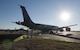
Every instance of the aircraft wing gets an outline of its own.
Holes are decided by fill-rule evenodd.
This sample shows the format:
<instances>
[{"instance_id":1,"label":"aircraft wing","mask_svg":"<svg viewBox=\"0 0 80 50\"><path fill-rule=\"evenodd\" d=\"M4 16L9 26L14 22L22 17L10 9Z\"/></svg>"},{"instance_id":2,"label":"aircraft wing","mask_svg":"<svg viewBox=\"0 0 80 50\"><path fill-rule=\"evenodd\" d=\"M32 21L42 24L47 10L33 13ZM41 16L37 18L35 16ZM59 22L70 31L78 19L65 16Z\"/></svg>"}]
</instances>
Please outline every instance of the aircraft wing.
<instances>
[{"instance_id":1,"label":"aircraft wing","mask_svg":"<svg viewBox=\"0 0 80 50\"><path fill-rule=\"evenodd\" d=\"M61 28L65 28L70 27L78 25L76 24L67 26L59 27Z\"/></svg>"}]
</instances>

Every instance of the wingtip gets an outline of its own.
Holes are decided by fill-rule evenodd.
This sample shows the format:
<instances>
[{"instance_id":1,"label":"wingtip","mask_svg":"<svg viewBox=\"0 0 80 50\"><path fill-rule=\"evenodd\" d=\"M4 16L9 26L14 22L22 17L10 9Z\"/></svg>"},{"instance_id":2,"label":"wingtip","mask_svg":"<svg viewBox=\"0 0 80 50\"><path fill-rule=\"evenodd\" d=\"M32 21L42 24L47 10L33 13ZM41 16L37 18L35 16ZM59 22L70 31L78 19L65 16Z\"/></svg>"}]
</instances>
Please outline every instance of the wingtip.
<instances>
[{"instance_id":1,"label":"wingtip","mask_svg":"<svg viewBox=\"0 0 80 50\"><path fill-rule=\"evenodd\" d=\"M11 23L15 23L17 22L13 22Z\"/></svg>"}]
</instances>

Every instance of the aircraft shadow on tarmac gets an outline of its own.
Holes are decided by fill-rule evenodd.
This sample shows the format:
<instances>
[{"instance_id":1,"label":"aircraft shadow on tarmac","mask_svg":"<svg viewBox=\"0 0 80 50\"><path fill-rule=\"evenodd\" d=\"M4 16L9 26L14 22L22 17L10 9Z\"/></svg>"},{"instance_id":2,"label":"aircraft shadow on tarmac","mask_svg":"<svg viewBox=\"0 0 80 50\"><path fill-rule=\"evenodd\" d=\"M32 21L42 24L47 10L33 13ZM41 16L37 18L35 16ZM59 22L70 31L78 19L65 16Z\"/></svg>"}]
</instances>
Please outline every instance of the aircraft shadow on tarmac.
<instances>
[{"instance_id":1,"label":"aircraft shadow on tarmac","mask_svg":"<svg viewBox=\"0 0 80 50\"><path fill-rule=\"evenodd\" d=\"M73 39L80 40L80 38L74 37L72 37L70 36L74 34L66 34L66 35L54 34L55 35L64 37Z\"/></svg>"}]
</instances>

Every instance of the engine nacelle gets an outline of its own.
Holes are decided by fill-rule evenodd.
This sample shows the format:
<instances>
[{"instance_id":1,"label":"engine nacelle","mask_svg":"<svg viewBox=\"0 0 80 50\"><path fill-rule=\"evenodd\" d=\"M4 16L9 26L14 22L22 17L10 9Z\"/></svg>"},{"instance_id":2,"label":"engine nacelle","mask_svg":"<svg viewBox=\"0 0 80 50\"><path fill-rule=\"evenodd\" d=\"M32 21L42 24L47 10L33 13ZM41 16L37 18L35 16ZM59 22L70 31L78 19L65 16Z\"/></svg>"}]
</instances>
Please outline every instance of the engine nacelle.
<instances>
[{"instance_id":1,"label":"engine nacelle","mask_svg":"<svg viewBox=\"0 0 80 50\"><path fill-rule=\"evenodd\" d=\"M66 30L67 31L71 31L71 28L67 27Z\"/></svg>"}]
</instances>

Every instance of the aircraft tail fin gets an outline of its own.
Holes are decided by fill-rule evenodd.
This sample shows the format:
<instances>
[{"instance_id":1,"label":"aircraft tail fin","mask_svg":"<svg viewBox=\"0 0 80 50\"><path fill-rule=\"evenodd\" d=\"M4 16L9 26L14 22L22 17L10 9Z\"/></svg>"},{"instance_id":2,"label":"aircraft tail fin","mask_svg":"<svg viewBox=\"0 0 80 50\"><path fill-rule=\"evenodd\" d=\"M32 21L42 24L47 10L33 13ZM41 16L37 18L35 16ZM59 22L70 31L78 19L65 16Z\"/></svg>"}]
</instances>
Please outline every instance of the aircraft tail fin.
<instances>
[{"instance_id":1,"label":"aircraft tail fin","mask_svg":"<svg viewBox=\"0 0 80 50\"><path fill-rule=\"evenodd\" d=\"M19 6L21 7L24 20L25 23L29 24L33 24L33 23L29 16L27 11L26 10L24 6Z\"/></svg>"}]
</instances>

